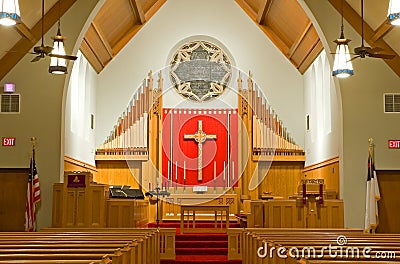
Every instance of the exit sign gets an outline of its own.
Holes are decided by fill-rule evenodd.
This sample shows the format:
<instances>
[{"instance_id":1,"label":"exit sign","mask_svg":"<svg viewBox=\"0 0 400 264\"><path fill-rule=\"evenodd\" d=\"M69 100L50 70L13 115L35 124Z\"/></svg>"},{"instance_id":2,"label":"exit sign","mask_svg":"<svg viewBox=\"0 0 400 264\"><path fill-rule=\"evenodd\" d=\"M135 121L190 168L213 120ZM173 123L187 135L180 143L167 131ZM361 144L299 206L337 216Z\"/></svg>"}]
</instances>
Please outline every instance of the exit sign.
<instances>
[{"instance_id":1,"label":"exit sign","mask_svg":"<svg viewBox=\"0 0 400 264\"><path fill-rule=\"evenodd\" d=\"M400 149L400 140L388 140L388 148L391 149Z\"/></svg>"},{"instance_id":2,"label":"exit sign","mask_svg":"<svg viewBox=\"0 0 400 264\"><path fill-rule=\"evenodd\" d=\"M2 146L15 146L15 142L16 138L10 137L3 137L2 140Z\"/></svg>"}]
</instances>

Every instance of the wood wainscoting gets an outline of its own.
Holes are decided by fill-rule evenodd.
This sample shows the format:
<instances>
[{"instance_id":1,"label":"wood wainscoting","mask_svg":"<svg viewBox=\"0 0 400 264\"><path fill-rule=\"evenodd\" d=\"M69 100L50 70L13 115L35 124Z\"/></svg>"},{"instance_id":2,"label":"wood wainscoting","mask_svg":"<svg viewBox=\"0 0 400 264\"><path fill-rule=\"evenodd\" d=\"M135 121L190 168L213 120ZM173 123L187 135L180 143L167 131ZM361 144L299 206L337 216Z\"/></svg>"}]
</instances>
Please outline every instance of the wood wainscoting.
<instances>
[{"instance_id":1,"label":"wood wainscoting","mask_svg":"<svg viewBox=\"0 0 400 264\"><path fill-rule=\"evenodd\" d=\"M142 162L138 161L129 161L129 167L128 165L128 161L124 160L97 160L96 165L98 172L94 177L94 181L99 183L111 185L122 185L129 186L134 189L141 189L139 182L140 177L142 174Z\"/></svg>"},{"instance_id":2,"label":"wood wainscoting","mask_svg":"<svg viewBox=\"0 0 400 264\"><path fill-rule=\"evenodd\" d=\"M97 171L96 167L87 163L68 156L64 156L64 171L86 171L91 172L94 176L97 172Z\"/></svg>"},{"instance_id":3,"label":"wood wainscoting","mask_svg":"<svg viewBox=\"0 0 400 264\"><path fill-rule=\"evenodd\" d=\"M339 173L339 156L331 159L324 161L320 163L305 167L302 172L303 176L303 179L324 179L324 182L326 190L334 190L338 196L336 198L340 199L340 185L339 180L340 182Z\"/></svg>"},{"instance_id":4,"label":"wood wainscoting","mask_svg":"<svg viewBox=\"0 0 400 264\"><path fill-rule=\"evenodd\" d=\"M264 162L259 162L258 169L259 175L263 177L262 181L260 185L260 195L267 192L276 197L280 197L284 199L288 199L293 194L297 193L298 187L301 181L302 173L304 166L304 161L273 161L272 163Z\"/></svg>"},{"instance_id":5,"label":"wood wainscoting","mask_svg":"<svg viewBox=\"0 0 400 264\"><path fill-rule=\"evenodd\" d=\"M93 175L93 181L98 183L110 185L121 185L130 186L133 188L139 189L139 184L138 180L141 173L142 167L142 163L138 161L129 161L129 166L127 165L128 161L124 160L96 160L96 166L91 165L85 162L72 158L73 157L64 156L64 171L76 171L91 172Z\"/></svg>"}]
</instances>

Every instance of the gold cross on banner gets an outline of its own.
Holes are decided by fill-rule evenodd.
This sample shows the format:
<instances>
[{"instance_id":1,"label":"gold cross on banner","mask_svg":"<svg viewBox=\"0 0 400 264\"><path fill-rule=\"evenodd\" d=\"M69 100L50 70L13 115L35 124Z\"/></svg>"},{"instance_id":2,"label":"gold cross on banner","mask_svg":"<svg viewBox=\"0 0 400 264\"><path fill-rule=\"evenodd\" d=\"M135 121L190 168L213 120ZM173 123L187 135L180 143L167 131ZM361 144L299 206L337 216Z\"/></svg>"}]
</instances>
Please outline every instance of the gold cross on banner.
<instances>
[{"instance_id":1,"label":"gold cross on banner","mask_svg":"<svg viewBox=\"0 0 400 264\"><path fill-rule=\"evenodd\" d=\"M198 120L198 131L194 134L186 134L184 135L184 139L194 139L198 144L198 181L202 181L202 166L203 168L202 161L202 146L204 142L208 139L216 139L216 135L207 135L202 129L202 120Z\"/></svg>"}]
</instances>

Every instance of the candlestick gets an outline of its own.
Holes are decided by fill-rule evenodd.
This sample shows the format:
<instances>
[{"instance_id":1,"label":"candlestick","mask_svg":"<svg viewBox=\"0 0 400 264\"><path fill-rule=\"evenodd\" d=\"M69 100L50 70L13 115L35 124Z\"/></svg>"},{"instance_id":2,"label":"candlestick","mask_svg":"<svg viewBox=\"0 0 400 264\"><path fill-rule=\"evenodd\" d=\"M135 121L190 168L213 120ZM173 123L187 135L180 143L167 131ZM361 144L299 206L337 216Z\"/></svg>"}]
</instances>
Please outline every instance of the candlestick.
<instances>
[{"instance_id":1,"label":"candlestick","mask_svg":"<svg viewBox=\"0 0 400 264\"><path fill-rule=\"evenodd\" d=\"M176 170L175 169L176 174L176 182L178 182L178 165L177 160L175 164Z\"/></svg>"},{"instance_id":2,"label":"candlestick","mask_svg":"<svg viewBox=\"0 0 400 264\"><path fill-rule=\"evenodd\" d=\"M223 189L225 190L227 184L226 183L226 163L224 160L223 167Z\"/></svg>"},{"instance_id":3,"label":"candlestick","mask_svg":"<svg viewBox=\"0 0 400 264\"><path fill-rule=\"evenodd\" d=\"M230 173L229 166L230 168L229 163L228 161L227 166L227 179L226 177L227 181L227 188L231 187L230 186Z\"/></svg>"},{"instance_id":4,"label":"candlestick","mask_svg":"<svg viewBox=\"0 0 400 264\"><path fill-rule=\"evenodd\" d=\"M234 173L235 169L234 165L234 161L232 161L232 181L233 185L235 181L234 180L235 178L234 175L235 177Z\"/></svg>"},{"instance_id":5,"label":"candlestick","mask_svg":"<svg viewBox=\"0 0 400 264\"><path fill-rule=\"evenodd\" d=\"M167 174L167 179L170 180L170 161L168 161Z\"/></svg>"},{"instance_id":6,"label":"candlestick","mask_svg":"<svg viewBox=\"0 0 400 264\"><path fill-rule=\"evenodd\" d=\"M214 180L216 180L216 161L214 161Z\"/></svg>"},{"instance_id":7,"label":"candlestick","mask_svg":"<svg viewBox=\"0 0 400 264\"><path fill-rule=\"evenodd\" d=\"M184 161L184 179L186 182L186 161Z\"/></svg>"},{"instance_id":8,"label":"candlestick","mask_svg":"<svg viewBox=\"0 0 400 264\"><path fill-rule=\"evenodd\" d=\"M234 173L235 169L234 168L234 161L232 161L232 193L235 193L234 188L235 182L235 178L234 175L235 177Z\"/></svg>"}]
</instances>

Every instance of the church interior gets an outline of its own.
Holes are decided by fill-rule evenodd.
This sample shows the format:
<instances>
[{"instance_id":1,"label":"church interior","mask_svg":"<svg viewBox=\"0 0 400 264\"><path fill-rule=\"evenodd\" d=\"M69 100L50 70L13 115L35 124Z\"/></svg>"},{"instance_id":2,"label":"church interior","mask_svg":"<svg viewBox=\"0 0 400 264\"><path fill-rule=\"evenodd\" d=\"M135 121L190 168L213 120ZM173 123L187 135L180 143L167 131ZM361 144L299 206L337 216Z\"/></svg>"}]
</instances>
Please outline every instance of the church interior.
<instances>
[{"instance_id":1,"label":"church interior","mask_svg":"<svg viewBox=\"0 0 400 264\"><path fill-rule=\"evenodd\" d=\"M400 263L399 199L396 194L400 187L400 162L400 26L400 0L36 0L32 1L0 0L0 88L1 105L0 118L0 178L0 263L91 263L156 264L211 263L215 264L292 263L328 264L341 263ZM332 254L330 245L341 248Z\"/></svg>"}]
</instances>

